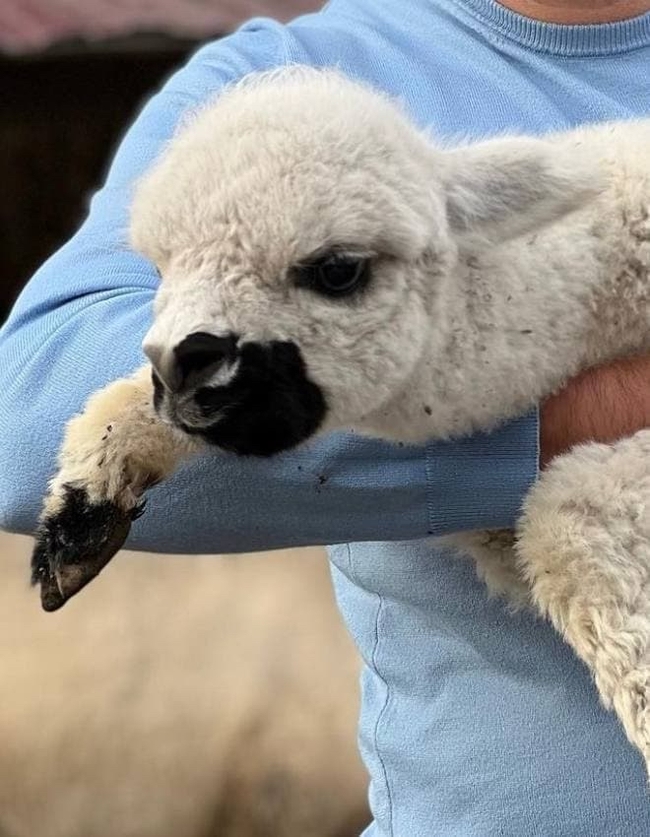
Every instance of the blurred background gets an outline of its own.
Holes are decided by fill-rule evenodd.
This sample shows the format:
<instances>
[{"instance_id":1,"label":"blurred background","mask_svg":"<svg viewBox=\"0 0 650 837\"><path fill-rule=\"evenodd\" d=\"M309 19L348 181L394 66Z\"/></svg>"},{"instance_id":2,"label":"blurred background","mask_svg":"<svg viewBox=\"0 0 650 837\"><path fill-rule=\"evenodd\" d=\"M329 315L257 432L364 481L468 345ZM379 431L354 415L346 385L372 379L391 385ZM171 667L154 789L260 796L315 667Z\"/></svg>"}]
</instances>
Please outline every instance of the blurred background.
<instances>
[{"instance_id":1,"label":"blurred background","mask_svg":"<svg viewBox=\"0 0 650 837\"><path fill-rule=\"evenodd\" d=\"M118 139L145 99L203 42L225 35L251 16L266 15L283 21L320 7L324 0L0 0L0 179L8 198L0 207L0 322L21 286L34 270L75 228L83 217L90 193L99 182Z\"/></svg>"},{"instance_id":2,"label":"blurred background","mask_svg":"<svg viewBox=\"0 0 650 837\"><path fill-rule=\"evenodd\" d=\"M122 552L92 587L58 614L41 613L37 594L27 586L31 539L0 533L3 584L0 588L0 837L358 837L368 819L365 773L356 752L359 662L336 613L324 553L317 549L242 556L159 556ZM225 35L241 22L260 13L284 20L322 5L320 0L0 0L0 178L8 198L0 206L0 323L29 275L77 228L121 134L144 101L201 42Z\"/></svg>"}]
</instances>

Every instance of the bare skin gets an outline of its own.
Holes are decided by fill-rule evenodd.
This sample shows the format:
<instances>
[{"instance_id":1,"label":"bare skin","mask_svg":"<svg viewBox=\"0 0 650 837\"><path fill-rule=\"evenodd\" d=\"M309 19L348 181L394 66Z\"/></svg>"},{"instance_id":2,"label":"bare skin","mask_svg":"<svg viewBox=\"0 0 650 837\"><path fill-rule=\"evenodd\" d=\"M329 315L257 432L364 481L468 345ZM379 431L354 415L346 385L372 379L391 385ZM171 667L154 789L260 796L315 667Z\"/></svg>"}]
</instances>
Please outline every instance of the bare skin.
<instances>
[{"instance_id":1,"label":"bare skin","mask_svg":"<svg viewBox=\"0 0 650 837\"><path fill-rule=\"evenodd\" d=\"M650 358L645 356L623 359L599 368L588 370L575 378L560 392L550 397L541 405L540 418L540 464L543 468L554 458L578 444L590 441L610 443L650 426Z\"/></svg>"},{"instance_id":2,"label":"bare skin","mask_svg":"<svg viewBox=\"0 0 650 837\"><path fill-rule=\"evenodd\" d=\"M501 4L522 15L539 21L560 24L599 24L624 20L638 16L650 10L650 3L645 0L577 0L570 2L563 0L500 0Z\"/></svg>"}]
</instances>

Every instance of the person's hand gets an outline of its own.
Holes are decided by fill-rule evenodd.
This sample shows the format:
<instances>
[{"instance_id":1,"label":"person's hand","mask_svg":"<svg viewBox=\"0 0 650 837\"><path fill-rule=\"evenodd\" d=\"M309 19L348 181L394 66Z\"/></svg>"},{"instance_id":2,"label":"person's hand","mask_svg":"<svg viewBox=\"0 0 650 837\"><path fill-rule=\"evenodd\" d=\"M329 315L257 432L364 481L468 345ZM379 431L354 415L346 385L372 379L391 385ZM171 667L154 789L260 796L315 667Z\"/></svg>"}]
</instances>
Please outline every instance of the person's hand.
<instances>
[{"instance_id":1,"label":"person's hand","mask_svg":"<svg viewBox=\"0 0 650 837\"><path fill-rule=\"evenodd\" d=\"M564 389L544 401L540 409L540 467L544 467L556 456L583 442L594 441L607 443L615 441L650 426L650 357L642 356L618 360L608 365L588 370L571 380Z\"/></svg>"}]
</instances>

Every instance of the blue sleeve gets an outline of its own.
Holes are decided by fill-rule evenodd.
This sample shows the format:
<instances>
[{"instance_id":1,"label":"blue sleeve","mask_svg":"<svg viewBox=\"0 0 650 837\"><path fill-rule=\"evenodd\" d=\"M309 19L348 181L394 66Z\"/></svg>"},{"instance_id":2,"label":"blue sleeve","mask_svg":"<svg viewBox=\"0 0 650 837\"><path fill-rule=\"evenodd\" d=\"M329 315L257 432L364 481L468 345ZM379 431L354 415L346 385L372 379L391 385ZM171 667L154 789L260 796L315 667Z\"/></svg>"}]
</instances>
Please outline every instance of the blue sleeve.
<instances>
[{"instance_id":1,"label":"blue sleeve","mask_svg":"<svg viewBox=\"0 0 650 837\"><path fill-rule=\"evenodd\" d=\"M124 238L132 183L167 143L183 113L201 104L225 84L251 71L281 63L285 58L281 26L257 20L229 38L207 45L148 103L122 142L103 188L93 198L87 219L77 234L37 272L23 292L0 334L0 527L25 534L33 531L67 420L82 408L90 393L131 372L145 361L140 344L149 326L157 279L150 265L127 249ZM269 461L245 459L214 453L185 466L171 481L151 491L148 511L134 527L128 546L153 551L205 552L238 551L295 545L370 540L402 540L472 528L510 526L537 469L537 418L533 415L509 424L494 434L451 443L406 448L339 435Z\"/></svg>"}]
</instances>

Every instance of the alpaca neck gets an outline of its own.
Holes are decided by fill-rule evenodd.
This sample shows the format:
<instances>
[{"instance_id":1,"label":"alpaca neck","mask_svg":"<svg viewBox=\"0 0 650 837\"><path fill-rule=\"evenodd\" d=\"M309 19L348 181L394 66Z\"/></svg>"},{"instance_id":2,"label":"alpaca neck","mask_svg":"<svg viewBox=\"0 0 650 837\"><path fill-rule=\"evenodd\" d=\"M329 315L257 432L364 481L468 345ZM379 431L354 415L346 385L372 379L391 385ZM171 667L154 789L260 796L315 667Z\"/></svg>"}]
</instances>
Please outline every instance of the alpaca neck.
<instances>
[{"instance_id":1,"label":"alpaca neck","mask_svg":"<svg viewBox=\"0 0 650 837\"><path fill-rule=\"evenodd\" d=\"M479 430L488 430L502 421L525 413L582 369L649 346L650 303L646 281L639 281L639 270L647 281L650 258L640 268L638 243L630 233L625 215L610 195L589 209L576 212L541 232L486 250L461 256L452 277L438 295L428 347L402 392L368 421L372 434L409 441L464 435Z\"/></svg>"}]
</instances>

